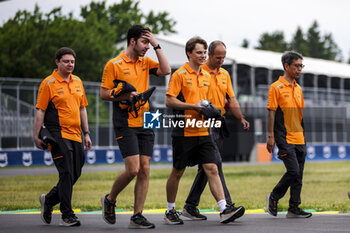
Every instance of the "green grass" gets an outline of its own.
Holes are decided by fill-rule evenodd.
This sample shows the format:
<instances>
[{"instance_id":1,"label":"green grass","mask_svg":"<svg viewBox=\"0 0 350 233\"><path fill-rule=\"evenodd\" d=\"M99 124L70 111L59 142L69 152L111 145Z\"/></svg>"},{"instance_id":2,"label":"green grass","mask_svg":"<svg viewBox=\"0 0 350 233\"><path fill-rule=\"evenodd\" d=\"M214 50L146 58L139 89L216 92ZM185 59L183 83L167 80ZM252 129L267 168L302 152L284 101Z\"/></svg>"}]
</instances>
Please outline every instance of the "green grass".
<instances>
[{"instance_id":1,"label":"green grass","mask_svg":"<svg viewBox=\"0 0 350 233\"><path fill-rule=\"evenodd\" d=\"M302 202L301 207L305 209L314 209L319 211L332 210L338 210L342 212L346 212L350 211L350 201L347 196L347 192L350 191L350 161L341 162L307 163L305 167L302 196ZM282 163L273 163L271 164L245 165L225 166L224 171L227 185L234 201L237 205L243 205L248 209L260 209L265 207L265 200L266 196L273 188L284 173L285 169ZM39 204L38 198L40 194L48 192L51 187L57 182L59 176L55 175L45 175L6 177L0 177L0 210L4 211L8 210L39 209ZM100 199L101 195L109 192L113 182L118 172L105 172L83 173L80 179L74 187L73 199L72 202L73 208L80 208L84 210L101 210ZM166 208L166 197L165 186L170 170L165 168L164 170L151 170L151 176L148 194L144 209L162 208ZM182 208L196 173L196 168L188 168L181 180L177 197L176 206L180 209ZM117 208L128 210L132 209L134 195L133 196L134 180L118 197ZM207 186L202 196L199 208L204 210L218 207ZM289 192L279 203L279 210L286 210L288 206Z\"/></svg>"}]
</instances>

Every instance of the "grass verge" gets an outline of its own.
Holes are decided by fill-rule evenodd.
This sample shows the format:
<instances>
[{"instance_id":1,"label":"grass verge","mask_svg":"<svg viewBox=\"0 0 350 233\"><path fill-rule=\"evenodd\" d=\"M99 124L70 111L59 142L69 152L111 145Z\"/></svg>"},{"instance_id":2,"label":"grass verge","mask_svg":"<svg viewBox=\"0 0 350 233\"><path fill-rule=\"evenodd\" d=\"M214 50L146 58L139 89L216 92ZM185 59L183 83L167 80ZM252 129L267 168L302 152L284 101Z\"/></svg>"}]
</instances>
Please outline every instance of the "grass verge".
<instances>
[{"instance_id":1,"label":"grass verge","mask_svg":"<svg viewBox=\"0 0 350 233\"><path fill-rule=\"evenodd\" d=\"M350 201L346 193L350 190L350 161L342 161L340 162L320 162L306 163L305 167L301 207L305 209L314 209L318 211L335 210L346 212L350 211ZM265 197L274 187L286 170L281 162L270 164L244 165L223 166L226 182L234 202L238 205L243 205L247 209L261 209L265 207ZM40 194L47 193L58 180L58 175L35 175L31 176L0 177L0 209L3 211L25 209L38 209L40 205L38 199ZM85 211L101 210L100 199L102 194L108 193L116 176L120 171L114 172L99 172L83 173L74 188L72 204L73 208L79 208ZM151 170L149 189L144 209L166 208L166 195L165 187L170 169ZM193 168L188 168L181 180L177 197L176 206L181 211L197 170ZM131 210L134 200L133 192L135 181L132 181L117 198L117 209ZM207 186L201 198L199 209L217 209L217 205ZM285 197L279 201L279 210L288 210L289 192Z\"/></svg>"}]
</instances>

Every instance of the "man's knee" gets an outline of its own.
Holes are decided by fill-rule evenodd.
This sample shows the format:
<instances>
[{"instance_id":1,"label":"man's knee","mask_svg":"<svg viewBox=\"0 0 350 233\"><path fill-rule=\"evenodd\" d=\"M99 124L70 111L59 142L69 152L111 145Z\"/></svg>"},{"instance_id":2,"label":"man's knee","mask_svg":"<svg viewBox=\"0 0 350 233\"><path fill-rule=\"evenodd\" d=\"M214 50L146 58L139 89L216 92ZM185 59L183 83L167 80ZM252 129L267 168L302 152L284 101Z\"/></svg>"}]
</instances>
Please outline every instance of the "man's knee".
<instances>
[{"instance_id":1,"label":"man's knee","mask_svg":"<svg viewBox=\"0 0 350 233\"><path fill-rule=\"evenodd\" d=\"M73 184L75 181L74 182L74 177L73 173L67 170L68 171L65 171L59 172L59 177L60 181L65 183L69 183Z\"/></svg>"},{"instance_id":2,"label":"man's knee","mask_svg":"<svg viewBox=\"0 0 350 233\"><path fill-rule=\"evenodd\" d=\"M186 169L177 169L173 168L170 176L171 177L175 179L180 180L185 170Z\"/></svg>"},{"instance_id":3,"label":"man's knee","mask_svg":"<svg viewBox=\"0 0 350 233\"><path fill-rule=\"evenodd\" d=\"M287 171L287 173L289 176L295 178L293 179L297 179L299 177L300 173L298 170L289 170L291 171Z\"/></svg>"},{"instance_id":4,"label":"man's knee","mask_svg":"<svg viewBox=\"0 0 350 233\"><path fill-rule=\"evenodd\" d=\"M138 176L138 174L140 170L139 166L131 166L127 168L126 171L130 176L135 177L137 174Z\"/></svg>"},{"instance_id":5,"label":"man's knee","mask_svg":"<svg viewBox=\"0 0 350 233\"><path fill-rule=\"evenodd\" d=\"M213 163L208 163L210 164L203 164L203 167L207 176L210 177L214 176L218 176L218 172L217 165Z\"/></svg>"},{"instance_id":6,"label":"man's knee","mask_svg":"<svg viewBox=\"0 0 350 233\"><path fill-rule=\"evenodd\" d=\"M149 164L144 164L142 165L141 165L137 175L140 176L145 177L149 177L150 169L150 168Z\"/></svg>"},{"instance_id":7,"label":"man's knee","mask_svg":"<svg viewBox=\"0 0 350 233\"><path fill-rule=\"evenodd\" d=\"M125 170L128 175L132 177L134 177L138 174L140 170L140 166L139 155L135 155L133 156L129 156L124 159L125 163Z\"/></svg>"}]
</instances>

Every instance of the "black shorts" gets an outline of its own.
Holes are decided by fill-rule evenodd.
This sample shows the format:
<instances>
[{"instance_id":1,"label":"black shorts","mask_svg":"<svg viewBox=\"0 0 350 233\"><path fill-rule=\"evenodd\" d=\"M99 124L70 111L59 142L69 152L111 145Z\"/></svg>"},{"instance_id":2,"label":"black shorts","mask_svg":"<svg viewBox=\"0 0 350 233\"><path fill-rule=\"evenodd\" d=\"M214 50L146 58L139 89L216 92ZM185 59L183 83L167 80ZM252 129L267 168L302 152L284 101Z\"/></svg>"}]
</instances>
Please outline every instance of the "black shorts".
<instances>
[{"instance_id":1,"label":"black shorts","mask_svg":"<svg viewBox=\"0 0 350 233\"><path fill-rule=\"evenodd\" d=\"M145 129L141 127L124 127L122 128L115 128L116 139L117 141L123 158L133 155L137 155L137 154L141 155L152 156L153 152L154 140L154 134L153 130L149 129Z\"/></svg>"},{"instance_id":2,"label":"black shorts","mask_svg":"<svg viewBox=\"0 0 350 233\"><path fill-rule=\"evenodd\" d=\"M210 136L198 136L196 137L173 137L172 143L173 147L173 167L179 170L183 169L188 166L193 166L197 164L215 163L216 165L217 161L215 151L215 147L212 140Z\"/></svg>"}]
</instances>

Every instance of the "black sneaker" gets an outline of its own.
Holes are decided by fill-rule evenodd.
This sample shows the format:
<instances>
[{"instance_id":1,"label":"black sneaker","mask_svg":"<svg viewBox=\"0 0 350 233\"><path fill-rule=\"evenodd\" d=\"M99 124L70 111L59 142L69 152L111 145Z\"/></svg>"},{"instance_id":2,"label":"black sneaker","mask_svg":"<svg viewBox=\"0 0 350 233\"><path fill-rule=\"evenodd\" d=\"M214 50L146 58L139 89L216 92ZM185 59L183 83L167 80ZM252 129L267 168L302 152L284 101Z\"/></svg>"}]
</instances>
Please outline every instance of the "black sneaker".
<instances>
[{"instance_id":1,"label":"black sneaker","mask_svg":"<svg viewBox=\"0 0 350 233\"><path fill-rule=\"evenodd\" d=\"M140 229L144 229L155 228L155 226L154 224L149 222L141 213L136 213L138 214L133 215L130 220L130 224L129 224L128 228L133 229L139 228Z\"/></svg>"},{"instance_id":2,"label":"black sneaker","mask_svg":"<svg viewBox=\"0 0 350 233\"><path fill-rule=\"evenodd\" d=\"M81 225L79 220L78 217L73 214L68 217L62 217L60 223L60 225L65 226L79 226Z\"/></svg>"},{"instance_id":3,"label":"black sneaker","mask_svg":"<svg viewBox=\"0 0 350 233\"><path fill-rule=\"evenodd\" d=\"M164 219L167 224L175 225L178 224L183 224L183 220L179 218L179 216L175 209L173 208L172 210L168 211L165 212L165 214Z\"/></svg>"},{"instance_id":4,"label":"black sneaker","mask_svg":"<svg viewBox=\"0 0 350 233\"><path fill-rule=\"evenodd\" d=\"M185 205L181 215L182 215L190 219L195 220L207 220L207 217L204 215L200 214L199 209L193 206L187 205Z\"/></svg>"},{"instance_id":5,"label":"black sneaker","mask_svg":"<svg viewBox=\"0 0 350 233\"><path fill-rule=\"evenodd\" d=\"M272 197L271 194L269 194L267 195L266 204L266 210L269 214L273 216L277 216L278 208L278 200Z\"/></svg>"},{"instance_id":6,"label":"black sneaker","mask_svg":"<svg viewBox=\"0 0 350 233\"><path fill-rule=\"evenodd\" d=\"M116 220L115 211L116 201L112 202L107 199L107 198L109 194L108 194L101 196L102 212L102 216L104 221L109 224L115 224Z\"/></svg>"},{"instance_id":7,"label":"black sneaker","mask_svg":"<svg viewBox=\"0 0 350 233\"><path fill-rule=\"evenodd\" d=\"M52 219L52 214L53 208L46 203L45 198L45 194L42 194L39 198L39 199L41 206L41 216L40 214L42 221L46 224L50 224Z\"/></svg>"},{"instance_id":8,"label":"black sneaker","mask_svg":"<svg viewBox=\"0 0 350 233\"><path fill-rule=\"evenodd\" d=\"M288 212L286 216L286 218L308 218L312 216L312 213L306 212L299 208L295 210L288 210Z\"/></svg>"},{"instance_id":9,"label":"black sneaker","mask_svg":"<svg viewBox=\"0 0 350 233\"><path fill-rule=\"evenodd\" d=\"M240 217L244 215L245 211L245 208L242 206L237 207L237 208L233 205L229 205L231 206L227 206L221 214L220 212L220 223L224 223L225 224L231 222Z\"/></svg>"}]
</instances>

